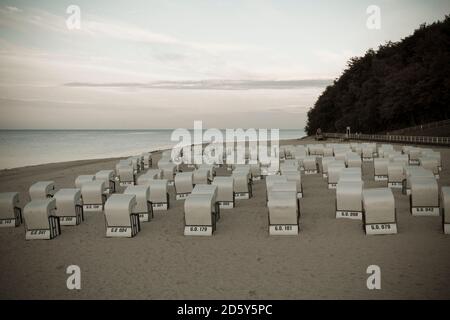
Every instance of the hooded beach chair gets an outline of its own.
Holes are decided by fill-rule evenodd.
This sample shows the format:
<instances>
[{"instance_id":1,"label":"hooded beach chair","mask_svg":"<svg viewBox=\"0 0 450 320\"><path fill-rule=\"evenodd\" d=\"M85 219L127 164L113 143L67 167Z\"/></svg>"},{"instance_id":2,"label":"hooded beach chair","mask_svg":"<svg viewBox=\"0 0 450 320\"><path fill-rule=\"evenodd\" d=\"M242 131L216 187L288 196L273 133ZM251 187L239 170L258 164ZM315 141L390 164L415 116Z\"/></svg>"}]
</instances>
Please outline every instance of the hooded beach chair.
<instances>
[{"instance_id":1,"label":"hooded beach chair","mask_svg":"<svg viewBox=\"0 0 450 320\"><path fill-rule=\"evenodd\" d=\"M220 209L231 209L235 207L234 184L234 179L232 176L222 177L216 176L213 181L211 185L217 186L217 201L219 205Z\"/></svg>"},{"instance_id":2,"label":"hooded beach chair","mask_svg":"<svg viewBox=\"0 0 450 320\"><path fill-rule=\"evenodd\" d=\"M115 175L114 170L99 170L95 175L95 180L100 181L104 181L106 190L105 191L109 194L111 194L116 192L116 188Z\"/></svg>"},{"instance_id":3,"label":"hooded beach chair","mask_svg":"<svg viewBox=\"0 0 450 320\"><path fill-rule=\"evenodd\" d=\"M410 180L411 187L410 204L411 212L413 216L439 216L439 194L437 180L433 177L428 177L412 176Z\"/></svg>"},{"instance_id":4,"label":"hooded beach chair","mask_svg":"<svg viewBox=\"0 0 450 320\"><path fill-rule=\"evenodd\" d=\"M176 200L180 200L184 199L192 192L194 185L193 176L193 172L181 172L176 174L175 179L175 186Z\"/></svg>"},{"instance_id":5,"label":"hooded beach chair","mask_svg":"<svg viewBox=\"0 0 450 320\"><path fill-rule=\"evenodd\" d=\"M365 231L367 235L384 234L397 234L397 224L395 202L391 188L376 188L374 189L365 189L363 192L363 223Z\"/></svg>"},{"instance_id":6,"label":"hooded beach chair","mask_svg":"<svg viewBox=\"0 0 450 320\"><path fill-rule=\"evenodd\" d=\"M0 227L15 227L19 226L22 222L22 210L20 205L19 196L19 192L5 192L0 194Z\"/></svg>"},{"instance_id":7,"label":"hooded beach chair","mask_svg":"<svg viewBox=\"0 0 450 320\"><path fill-rule=\"evenodd\" d=\"M351 219L362 220L362 201L363 181L351 181L345 180L343 181L339 181L336 188L336 218L344 218Z\"/></svg>"},{"instance_id":8,"label":"hooded beach chair","mask_svg":"<svg viewBox=\"0 0 450 320\"><path fill-rule=\"evenodd\" d=\"M49 240L54 238L60 234L61 230L59 220L55 213L56 207L56 200L53 198L48 198L42 199L33 200L25 205L23 213L25 224L25 240Z\"/></svg>"},{"instance_id":9,"label":"hooded beach chair","mask_svg":"<svg viewBox=\"0 0 450 320\"><path fill-rule=\"evenodd\" d=\"M124 194L134 195L136 199L136 204L133 209L131 213L138 215L140 222L146 222L150 221L153 217L153 208L152 204L150 200L150 185L139 185L137 186L130 186L125 189Z\"/></svg>"},{"instance_id":10,"label":"hooded beach chair","mask_svg":"<svg viewBox=\"0 0 450 320\"><path fill-rule=\"evenodd\" d=\"M55 192L55 188L54 181L39 181L30 186L29 190L29 194L32 201L33 200L45 199L53 197L53 196Z\"/></svg>"},{"instance_id":11,"label":"hooded beach chair","mask_svg":"<svg viewBox=\"0 0 450 320\"><path fill-rule=\"evenodd\" d=\"M216 228L216 215L214 211L215 203L214 195L210 193L206 193L204 194L192 194L187 197L184 203L184 217L185 221L184 232L184 236L211 236Z\"/></svg>"},{"instance_id":12,"label":"hooded beach chair","mask_svg":"<svg viewBox=\"0 0 450 320\"><path fill-rule=\"evenodd\" d=\"M60 225L73 226L78 225L84 220L83 207L83 203L81 195L81 190L77 188L63 188L55 193L54 198L56 201L56 208L55 215L59 217Z\"/></svg>"},{"instance_id":13,"label":"hooded beach chair","mask_svg":"<svg viewBox=\"0 0 450 320\"><path fill-rule=\"evenodd\" d=\"M75 187L79 189L81 189L82 184L86 182L94 181L95 179L95 175L79 175L75 180Z\"/></svg>"},{"instance_id":14,"label":"hooded beach chair","mask_svg":"<svg viewBox=\"0 0 450 320\"><path fill-rule=\"evenodd\" d=\"M105 204L105 215L106 233L106 237L124 237L128 238L133 237L140 231L139 215L134 213L133 212L137 203L135 194L112 194Z\"/></svg>"},{"instance_id":15,"label":"hooded beach chair","mask_svg":"<svg viewBox=\"0 0 450 320\"><path fill-rule=\"evenodd\" d=\"M168 210L170 205L169 201L168 184L168 180L164 179L157 179L153 180L149 180L147 184L150 186L150 200L152 204L154 210L160 211Z\"/></svg>"},{"instance_id":16,"label":"hooded beach chair","mask_svg":"<svg viewBox=\"0 0 450 320\"><path fill-rule=\"evenodd\" d=\"M83 208L84 212L89 212L93 211L95 212L99 212L103 211L105 200L106 202L107 196L105 190L106 190L104 181L97 181L93 180L95 181L91 181L83 183L81 188L81 192L83 203Z\"/></svg>"}]
</instances>

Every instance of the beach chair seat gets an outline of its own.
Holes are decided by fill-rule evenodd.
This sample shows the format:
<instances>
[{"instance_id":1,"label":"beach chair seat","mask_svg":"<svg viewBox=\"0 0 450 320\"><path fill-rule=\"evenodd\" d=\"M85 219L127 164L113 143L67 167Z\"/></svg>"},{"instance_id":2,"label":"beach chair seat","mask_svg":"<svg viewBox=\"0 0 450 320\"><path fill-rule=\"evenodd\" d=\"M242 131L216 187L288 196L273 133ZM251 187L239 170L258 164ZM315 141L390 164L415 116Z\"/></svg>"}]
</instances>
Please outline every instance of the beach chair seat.
<instances>
[{"instance_id":1,"label":"beach chair seat","mask_svg":"<svg viewBox=\"0 0 450 320\"><path fill-rule=\"evenodd\" d=\"M377 181L387 181L388 179L388 171L389 159L385 158L375 158L374 161L374 180Z\"/></svg>"},{"instance_id":2,"label":"beach chair seat","mask_svg":"<svg viewBox=\"0 0 450 320\"><path fill-rule=\"evenodd\" d=\"M340 172L338 179L338 183L346 181L362 181L362 175L361 168L354 167L352 168L342 168L342 170Z\"/></svg>"},{"instance_id":3,"label":"beach chair seat","mask_svg":"<svg viewBox=\"0 0 450 320\"><path fill-rule=\"evenodd\" d=\"M135 185L136 181L136 174L134 170L132 165L128 165L120 164L116 169L117 175L119 179L119 185L123 187L129 186L131 185Z\"/></svg>"},{"instance_id":4,"label":"beach chair seat","mask_svg":"<svg viewBox=\"0 0 450 320\"><path fill-rule=\"evenodd\" d=\"M55 214L59 219L60 225L69 226L75 226L80 224L84 220L83 203L81 195L81 190L77 188L63 188L55 193L54 198L56 201L56 209Z\"/></svg>"},{"instance_id":5,"label":"beach chair seat","mask_svg":"<svg viewBox=\"0 0 450 320\"><path fill-rule=\"evenodd\" d=\"M363 181L342 181L340 180L337 185L336 190L336 218L344 218L349 219L362 220L362 199Z\"/></svg>"},{"instance_id":6,"label":"beach chair seat","mask_svg":"<svg viewBox=\"0 0 450 320\"><path fill-rule=\"evenodd\" d=\"M374 150L373 146L369 145L363 145L362 148L362 159L364 162L368 162L373 161L374 157Z\"/></svg>"},{"instance_id":7,"label":"beach chair seat","mask_svg":"<svg viewBox=\"0 0 450 320\"><path fill-rule=\"evenodd\" d=\"M410 180L411 186L410 204L411 212L413 216L439 216L439 194L437 180L433 177L428 177L412 176Z\"/></svg>"},{"instance_id":8,"label":"beach chair seat","mask_svg":"<svg viewBox=\"0 0 450 320\"><path fill-rule=\"evenodd\" d=\"M252 193L251 174L249 170L235 170L232 172L232 176L234 181L234 187L235 199L249 199L252 197Z\"/></svg>"},{"instance_id":9,"label":"beach chair seat","mask_svg":"<svg viewBox=\"0 0 450 320\"><path fill-rule=\"evenodd\" d=\"M328 167L329 163L330 163L336 160L334 157L335 156L325 156L322 158L321 165L321 169L323 178L327 178L328 176Z\"/></svg>"},{"instance_id":10,"label":"beach chair seat","mask_svg":"<svg viewBox=\"0 0 450 320\"><path fill-rule=\"evenodd\" d=\"M395 202L391 188L376 188L374 189L365 189L363 192L363 223L365 231L367 235L384 234L397 234L397 224Z\"/></svg>"},{"instance_id":11,"label":"beach chair seat","mask_svg":"<svg viewBox=\"0 0 450 320\"><path fill-rule=\"evenodd\" d=\"M234 179L232 176L226 177L222 177L216 176L211 184L217 186L217 200L220 209L231 209L235 207L234 183Z\"/></svg>"},{"instance_id":12,"label":"beach chair seat","mask_svg":"<svg viewBox=\"0 0 450 320\"><path fill-rule=\"evenodd\" d=\"M409 165L413 165L417 166L420 164L419 159L421 157L422 151L420 148L411 147L405 152L408 154L409 160Z\"/></svg>"},{"instance_id":13,"label":"beach chair seat","mask_svg":"<svg viewBox=\"0 0 450 320\"><path fill-rule=\"evenodd\" d=\"M135 186L129 186L125 189L124 194L135 195L136 204L133 208L132 213L138 215L139 221L142 222L149 222L154 217L153 212L153 208L152 203L150 200L150 185L139 185Z\"/></svg>"},{"instance_id":14,"label":"beach chair seat","mask_svg":"<svg viewBox=\"0 0 450 320\"><path fill-rule=\"evenodd\" d=\"M294 181L286 181L282 182L276 182L272 184L269 192L268 193L268 202L270 202L271 197L276 194L280 192L284 192L289 193L296 199L297 199L297 212L299 216L300 214L300 203L299 199L297 195L299 190L298 191L297 183Z\"/></svg>"},{"instance_id":15,"label":"beach chair seat","mask_svg":"<svg viewBox=\"0 0 450 320\"><path fill-rule=\"evenodd\" d=\"M441 193L442 221L444 234L450 234L450 187L446 186L445 186L441 188Z\"/></svg>"},{"instance_id":16,"label":"beach chair seat","mask_svg":"<svg viewBox=\"0 0 450 320\"><path fill-rule=\"evenodd\" d=\"M252 163L250 165L250 172L252 177L252 181L262 180L261 179L261 164L258 160L258 162Z\"/></svg>"},{"instance_id":17,"label":"beach chair seat","mask_svg":"<svg viewBox=\"0 0 450 320\"><path fill-rule=\"evenodd\" d=\"M133 168L134 174L137 174L143 170L143 164L140 156L134 156L129 158L131 160L131 164Z\"/></svg>"},{"instance_id":18,"label":"beach chair seat","mask_svg":"<svg viewBox=\"0 0 450 320\"><path fill-rule=\"evenodd\" d=\"M177 170L177 164L176 164L172 162L164 162L162 163L158 163L158 168L162 170L162 179L166 179L167 180L169 185L174 185L174 180L175 174Z\"/></svg>"},{"instance_id":19,"label":"beach chair seat","mask_svg":"<svg viewBox=\"0 0 450 320\"><path fill-rule=\"evenodd\" d=\"M214 205L213 207L213 211L215 215L215 220L216 222L220 220L220 206L217 200L218 188L216 185L206 184L196 184L192 192L192 194L209 194L213 195L213 201Z\"/></svg>"},{"instance_id":20,"label":"beach chair seat","mask_svg":"<svg viewBox=\"0 0 450 320\"><path fill-rule=\"evenodd\" d=\"M355 153L351 152L353 153L347 153L345 162L347 167L352 167L361 168L362 164L361 157ZM373 160L372 158L371 162Z\"/></svg>"},{"instance_id":21,"label":"beach chair seat","mask_svg":"<svg viewBox=\"0 0 450 320\"><path fill-rule=\"evenodd\" d=\"M15 227L19 226L22 222L22 210L20 205L19 194L18 192L5 192L0 194L0 227Z\"/></svg>"},{"instance_id":22,"label":"beach chair seat","mask_svg":"<svg viewBox=\"0 0 450 320\"><path fill-rule=\"evenodd\" d=\"M106 189L104 181L99 181L93 180L95 181L91 181L83 183L81 187L81 192L83 203L83 208L84 212L99 212L103 211L105 202L107 198L105 191Z\"/></svg>"},{"instance_id":23,"label":"beach chair seat","mask_svg":"<svg viewBox=\"0 0 450 320\"><path fill-rule=\"evenodd\" d=\"M148 169L152 167L152 154L150 152L146 152L142 154L143 157L144 169Z\"/></svg>"},{"instance_id":24,"label":"beach chair seat","mask_svg":"<svg viewBox=\"0 0 450 320\"><path fill-rule=\"evenodd\" d=\"M49 198L53 197L53 196L55 192L55 186L54 181L39 181L30 186L29 191L30 199L32 200L36 200Z\"/></svg>"},{"instance_id":25,"label":"beach chair seat","mask_svg":"<svg viewBox=\"0 0 450 320\"><path fill-rule=\"evenodd\" d=\"M206 168L203 168L199 169L195 169L193 172L193 183L194 185L199 184L209 184L210 182L210 170Z\"/></svg>"},{"instance_id":26,"label":"beach chair seat","mask_svg":"<svg viewBox=\"0 0 450 320\"><path fill-rule=\"evenodd\" d=\"M169 209L170 205L169 201L168 184L168 179L156 179L154 180L149 180L147 184L150 186L150 199L154 211L164 211Z\"/></svg>"},{"instance_id":27,"label":"beach chair seat","mask_svg":"<svg viewBox=\"0 0 450 320\"><path fill-rule=\"evenodd\" d=\"M318 172L317 158L314 156L308 156L303 159L303 163L304 173L307 175L313 174L317 174Z\"/></svg>"},{"instance_id":28,"label":"beach chair seat","mask_svg":"<svg viewBox=\"0 0 450 320\"><path fill-rule=\"evenodd\" d=\"M61 234L61 230L59 220L55 213L56 207L56 200L53 198L47 198L34 200L25 205L23 213L25 224L25 240L50 240Z\"/></svg>"},{"instance_id":29,"label":"beach chair seat","mask_svg":"<svg viewBox=\"0 0 450 320\"><path fill-rule=\"evenodd\" d=\"M334 156L333 152L333 148L330 146L324 146L323 149L323 157L332 157Z\"/></svg>"},{"instance_id":30,"label":"beach chair seat","mask_svg":"<svg viewBox=\"0 0 450 320\"><path fill-rule=\"evenodd\" d=\"M132 238L140 231L140 224L139 215L133 212L137 203L135 194L112 194L105 204L105 215L106 233L106 237Z\"/></svg>"},{"instance_id":31,"label":"beach chair seat","mask_svg":"<svg viewBox=\"0 0 450 320\"><path fill-rule=\"evenodd\" d=\"M269 223L269 235L297 235L299 231L299 223L298 200L294 193L290 192L274 192L270 191L270 198L267 204L268 205Z\"/></svg>"},{"instance_id":32,"label":"beach chair seat","mask_svg":"<svg viewBox=\"0 0 450 320\"><path fill-rule=\"evenodd\" d=\"M148 169L147 172L141 175L137 178L137 183L138 185L149 184L147 183L151 180L161 179L162 177L162 170L158 169Z\"/></svg>"},{"instance_id":33,"label":"beach chair seat","mask_svg":"<svg viewBox=\"0 0 450 320\"><path fill-rule=\"evenodd\" d=\"M192 194L187 197L184 203L184 216L185 220L184 233L185 236L211 236L216 229L216 221L215 219L216 215L214 211L215 203L214 195L210 193L204 194Z\"/></svg>"},{"instance_id":34,"label":"beach chair seat","mask_svg":"<svg viewBox=\"0 0 450 320\"><path fill-rule=\"evenodd\" d=\"M193 173L194 172L180 172L175 175L175 186L176 200L181 200L187 198L187 197L192 191L194 186Z\"/></svg>"},{"instance_id":35,"label":"beach chair seat","mask_svg":"<svg viewBox=\"0 0 450 320\"><path fill-rule=\"evenodd\" d=\"M283 172L281 176L286 177L286 180L289 182L294 182L296 183L297 191L297 197L298 199L303 198L303 191L301 179L301 173L297 171L288 171L284 173Z\"/></svg>"},{"instance_id":36,"label":"beach chair seat","mask_svg":"<svg viewBox=\"0 0 450 320\"><path fill-rule=\"evenodd\" d=\"M388 164L388 187L391 188L401 189L403 186L403 179L404 181L403 170L404 164L400 162L392 162Z\"/></svg>"},{"instance_id":37,"label":"beach chair seat","mask_svg":"<svg viewBox=\"0 0 450 320\"><path fill-rule=\"evenodd\" d=\"M82 184L86 182L93 181L95 180L95 175L79 175L75 180L75 188L81 189Z\"/></svg>"},{"instance_id":38,"label":"beach chair seat","mask_svg":"<svg viewBox=\"0 0 450 320\"><path fill-rule=\"evenodd\" d=\"M95 175L95 180L100 181L104 181L105 183L105 191L107 194L111 194L116 192L116 182L114 170L99 170Z\"/></svg>"},{"instance_id":39,"label":"beach chair seat","mask_svg":"<svg viewBox=\"0 0 450 320\"><path fill-rule=\"evenodd\" d=\"M439 178L440 173L439 172L439 163L437 158L430 157L426 156L426 157L423 156L419 158L419 160L420 166L431 171L432 171L436 178Z\"/></svg>"},{"instance_id":40,"label":"beach chair seat","mask_svg":"<svg viewBox=\"0 0 450 320\"><path fill-rule=\"evenodd\" d=\"M201 164L199 165L198 165L197 169L203 170L207 170L209 172L209 176L208 177L209 181L212 181L214 178L216 174L216 170L214 165L212 164Z\"/></svg>"},{"instance_id":41,"label":"beach chair seat","mask_svg":"<svg viewBox=\"0 0 450 320\"><path fill-rule=\"evenodd\" d=\"M344 161L340 160L336 160L334 161L329 163L328 166L328 176L327 174L328 189L336 189L339 179L341 172L345 167L345 165Z\"/></svg>"},{"instance_id":42,"label":"beach chair seat","mask_svg":"<svg viewBox=\"0 0 450 320\"><path fill-rule=\"evenodd\" d=\"M409 165L404 167L404 177L402 189L402 193L408 195L408 197L411 193L411 178L414 177L430 177L436 179L434 175L431 170L428 170L420 166L413 165Z\"/></svg>"}]
</instances>

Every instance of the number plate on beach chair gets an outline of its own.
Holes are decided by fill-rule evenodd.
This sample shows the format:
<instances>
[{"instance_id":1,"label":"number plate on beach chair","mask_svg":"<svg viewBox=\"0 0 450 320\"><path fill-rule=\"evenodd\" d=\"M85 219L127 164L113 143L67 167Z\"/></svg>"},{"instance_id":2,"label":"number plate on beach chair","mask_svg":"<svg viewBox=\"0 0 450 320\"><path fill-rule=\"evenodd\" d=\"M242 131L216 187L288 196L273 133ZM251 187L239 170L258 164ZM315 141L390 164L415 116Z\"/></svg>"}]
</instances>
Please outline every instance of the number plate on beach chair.
<instances>
[{"instance_id":1,"label":"number plate on beach chair","mask_svg":"<svg viewBox=\"0 0 450 320\"><path fill-rule=\"evenodd\" d=\"M184 231L184 235L187 236L212 236L213 228L212 226L185 226Z\"/></svg>"},{"instance_id":2,"label":"number plate on beach chair","mask_svg":"<svg viewBox=\"0 0 450 320\"><path fill-rule=\"evenodd\" d=\"M362 220L362 212L352 211L336 211L336 217L337 219L342 218L357 220Z\"/></svg>"},{"instance_id":3,"label":"number plate on beach chair","mask_svg":"<svg viewBox=\"0 0 450 320\"><path fill-rule=\"evenodd\" d=\"M189 195L191 193L179 193L181 194L176 194L176 200L182 200L186 199Z\"/></svg>"},{"instance_id":4,"label":"number plate on beach chair","mask_svg":"<svg viewBox=\"0 0 450 320\"><path fill-rule=\"evenodd\" d=\"M234 202L230 201L220 201L219 204L219 208L222 209L230 209L234 208Z\"/></svg>"},{"instance_id":5,"label":"number plate on beach chair","mask_svg":"<svg viewBox=\"0 0 450 320\"><path fill-rule=\"evenodd\" d=\"M249 199L249 193L247 192L245 193L235 193L235 199Z\"/></svg>"},{"instance_id":6,"label":"number plate on beach chair","mask_svg":"<svg viewBox=\"0 0 450 320\"><path fill-rule=\"evenodd\" d=\"M388 176L386 175L375 175L374 178L375 181L386 181L388 180Z\"/></svg>"},{"instance_id":7,"label":"number plate on beach chair","mask_svg":"<svg viewBox=\"0 0 450 320\"><path fill-rule=\"evenodd\" d=\"M305 175L310 175L319 173L318 172L318 170L316 169L312 170L306 170L304 171Z\"/></svg>"},{"instance_id":8,"label":"number plate on beach chair","mask_svg":"<svg viewBox=\"0 0 450 320\"><path fill-rule=\"evenodd\" d=\"M388 223L384 224L366 224L365 226L365 230L367 235L387 234L396 234L397 232L397 227L396 223Z\"/></svg>"},{"instance_id":9,"label":"number plate on beach chair","mask_svg":"<svg viewBox=\"0 0 450 320\"><path fill-rule=\"evenodd\" d=\"M298 235L299 229L298 225L270 225L269 228L269 235Z\"/></svg>"},{"instance_id":10,"label":"number plate on beach chair","mask_svg":"<svg viewBox=\"0 0 450 320\"><path fill-rule=\"evenodd\" d=\"M403 188L403 186L402 182L388 182L388 187L391 188L399 188L399 189Z\"/></svg>"},{"instance_id":11,"label":"number plate on beach chair","mask_svg":"<svg viewBox=\"0 0 450 320\"><path fill-rule=\"evenodd\" d=\"M102 211L103 209L103 205L99 204L87 204L83 205L83 210L88 211Z\"/></svg>"},{"instance_id":12,"label":"number plate on beach chair","mask_svg":"<svg viewBox=\"0 0 450 320\"><path fill-rule=\"evenodd\" d=\"M412 207L411 210L413 216L439 216L440 214L440 212L439 207Z\"/></svg>"},{"instance_id":13,"label":"number plate on beach chair","mask_svg":"<svg viewBox=\"0 0 450 320\"><path fill-rule=\"evenodd\" d=\"M152 206L153 210L162 211L164 210L168 210L168 204L166 203L152 203Z\"/></svg>"},{"instance_id":14,"label":"number plate on beach chair","mask_svg":"<svg viewBox=\"0 0 450 320\"><path fill-rule=\"evenodd\" d=\"M109 237L132 237L132 228L130 227L107 227L106 236Z\"/></svg>"}]
</instances>

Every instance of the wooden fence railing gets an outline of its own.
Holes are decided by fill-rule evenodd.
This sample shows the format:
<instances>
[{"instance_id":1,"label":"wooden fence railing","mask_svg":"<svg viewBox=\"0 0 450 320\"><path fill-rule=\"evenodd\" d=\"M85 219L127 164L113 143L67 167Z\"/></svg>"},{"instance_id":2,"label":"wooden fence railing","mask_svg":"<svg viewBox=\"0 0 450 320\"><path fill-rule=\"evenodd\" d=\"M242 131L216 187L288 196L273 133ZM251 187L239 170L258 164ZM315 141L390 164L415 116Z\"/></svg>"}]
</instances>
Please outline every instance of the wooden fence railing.
<instances>
[{"instance_id":1,"label":"wooden fence railing","mask_svg":"<svg viewBox=\"0 0 450 320\"><path fill-rule=\"evenodd\" d=\"M328 138L344 139L357 140L364 140L385 142L418 144L437 145L450 146L450 137L442 137L420 136L391 135L363 134L350 134L348 135L344 133L323 133L324 136Z\"/></svg>"}]
</instances>

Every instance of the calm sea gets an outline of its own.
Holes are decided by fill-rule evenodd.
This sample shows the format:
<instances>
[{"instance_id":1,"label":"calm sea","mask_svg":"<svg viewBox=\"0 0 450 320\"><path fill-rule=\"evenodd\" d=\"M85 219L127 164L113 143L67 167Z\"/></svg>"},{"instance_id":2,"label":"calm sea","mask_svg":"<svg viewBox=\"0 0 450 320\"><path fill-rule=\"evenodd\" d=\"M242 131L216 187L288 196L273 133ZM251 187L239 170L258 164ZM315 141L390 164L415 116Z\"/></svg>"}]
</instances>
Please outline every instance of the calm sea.
<instances>
[{"instance_id":1,"label":"calm sea","mask_svg":"<svg viewBox=\"0 0 450 320\"><path fill-rule=\"evenodd\" d=\"M106 158L136 155L146 151L151 151L169 148L176 143L170 140L172 129L156 130L0 130L0 169L20 167L31 165L77 160ZM304 131L295 129L281 129L280 134L280 139L293 139L305 136Z\"/></svg>"}]
</instances>

